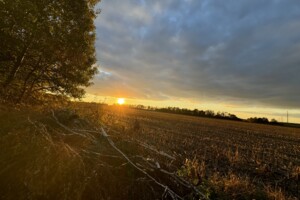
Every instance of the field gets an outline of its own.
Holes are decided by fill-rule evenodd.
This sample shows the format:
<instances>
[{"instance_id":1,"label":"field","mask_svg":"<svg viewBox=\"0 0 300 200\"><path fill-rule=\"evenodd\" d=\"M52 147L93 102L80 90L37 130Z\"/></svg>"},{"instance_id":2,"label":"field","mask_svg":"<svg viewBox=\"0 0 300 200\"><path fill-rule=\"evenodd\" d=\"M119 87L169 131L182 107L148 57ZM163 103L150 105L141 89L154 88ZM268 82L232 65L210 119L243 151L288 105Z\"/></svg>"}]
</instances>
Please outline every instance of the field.
<instances>
[{"instance_id":1,"label":"field","mask_svg":"<svg viewBox=\"0 0 300 200\"><path fill-rule=\"evenodd\" d=\"M0 118L1 131L0 142L1 147L0 158L0 199L6 199L187 199L299 199L300 195L300 129L276 126L247 123L187 116L132 109L120 106L106 106L95 104L73 103L63 108L41 108L34 111L23 109L19 110L1 107Z\"/></svg>"}]
</instances>

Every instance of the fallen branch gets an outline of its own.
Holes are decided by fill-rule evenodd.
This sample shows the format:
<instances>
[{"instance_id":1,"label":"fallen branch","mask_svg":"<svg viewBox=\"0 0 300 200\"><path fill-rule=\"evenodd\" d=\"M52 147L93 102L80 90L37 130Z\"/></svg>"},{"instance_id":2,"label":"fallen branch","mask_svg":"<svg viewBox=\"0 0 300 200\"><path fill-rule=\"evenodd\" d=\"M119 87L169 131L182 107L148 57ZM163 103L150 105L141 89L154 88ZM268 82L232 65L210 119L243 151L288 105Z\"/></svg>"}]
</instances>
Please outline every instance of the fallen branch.
<instances>
[{"instance_id":1,"label":"fallen branch","mask_svg":"<svg viewBox=\"0 0 300 200\"><path fill-rule=\"evenodd\" d=\"M52 115L52 116L57 124L64 128L66 130L70 132L75 135L78 135L82 137L94 140L95 140L95 137L93 135L89 134L86 135L73 131L73 130L61 123L59 121L55 115L54 111L52 110L51 109ZM88 138L87 135L88 135L90 137Z\"/></svg>"},{"instance_id":2,"label":"fallen branch","mask_svg":"<svg viewBox=\"0 0 300 200\"><path fill-rule=\"evenodd\" d=\"M198 194L204 199L207 199L205 195L197 188L193 185L187 181L176 175L177 174L173 172L169 172L161 168L158 162L155 162L155 165L148 162L148 160L142 156L131 156L134 157L140 158L149 164L149 166L153 169L157 169L161 172L173 177L177 182L185 187L193 190ZM165 156L173 160L175 160L175 157L169 155L162 151L159 151L152 146L149 145L138 140L135 140L137 143L147 149L149 149L157 153L158 154ZM112 136L110 135L109 135L103 130L105 129L101 128L104 132L102 132L102 135L106 137L109 142L111 141L114 145L113 141L108 138ZM99 133L99 131L93 130L75 130L81 132ZM131 164L143 171L143 173L146 172L140 168L140 167L135 164L131 162L130 164ZM125 154L123 155L120 151L116 150L124 156L129 159ZM117 156L107 156L110 157L119 157ZM99 153L95 152L92 153L99 154L100 157L100 154ZM133 142L131 141L127 140L129 141L127 142ZM101 156L105 156L106 155L101 155ZM115 148L115 144L113 147ZM167 186L163 186L161 187L165 187Z\"/></svg>"},{"instance_id":3,"label":"fallen branch","mask_svg":"<svg viewBox=\"0 0 300 200\"><path fill-rule=\"evenodd\" d=\"M143 146L145 148L155 152L158 154L166 157L173 160L177 160L176 159L175 157L168 154L162 151L157 150L156 148L150 145L139 140L135 140L137 139L133 140L136 141L138 145ZM76 129L76 131L81 132L97 133L99 132L92 130L80 130ZM120 133L114 130L110 130L119 134L120 134ZM126 141L131 142L133 141L126 140ZM111 135L107 135L110 137L111 137Z\"/></svg>"},{"instance_id":4,"label":"fallen branch","mask_svg":"<svg viewBox=\"0 0 300 200\"><path fill-rule=\"evenodd\" d=\"M138 140L136 140L138 144L144 147L145 148L153 151L156 152L156 153L169 158L169 159L176 160L176 158L162 151L160 151L155 148L154 147L143 142Z\"/></svg>"},{"instance_id":5,"label":"fallen branch","mask_svg":"<svg viewBox=\"0 0 300 200\"><path fill-rule=\"evenodd\" d=\"M167 186L159 182L153 177L142 169L132 162L121 150L116 147L114 143L108 136L104 129L101 126L101 135L105 137L108 141L110 145L124 157L131 165L139 171L141 172L158 185L162 187L165 191L166 192L174 199L179 199L183 200L183 198L181 197L172 190Z\"/></svg>"},{"instance_id":6,"label":"fallen branch","mask_svg":"<svg viewBox=\"0 0 300 200\"><path fill-rule=\"evenodd\" d=\"M109 136L101 126L101 135L105 137L111 146L123 156L128 162L130 164L135 168L157 184L158 185L164 189L164 193L163 193L162 197L166 197L168 195L174 199L179 199L183 200L183 198L181 197L172 190L166 185L163 184L158 181L144 170L131 161L128 156L115 146L114 142L110 139L110 134ZM207 199L205 195L194 186L188 182L177 176L175 173L169 172L163 169L161 169L159 163L156 162L155 165L149 165L153 168L159 169L161 172L169 175L176 179L180 184L188 188L191 188L204 199ZM79 135L86 138L86 135L77 132L94 133L98 133L99 135L99 131L95 130L76 130L76 133L75 131L60 123L56 117L53 111L52 112L53 117L58 124L65 129L74 134ZM176 158L162 151L157 150L156 148L141 141L137 140L135 140L137 143L145 148L153 151L160 155L167 157L170 159L175 160ZM93 152L84 150L83 149L81 150L85 153L91 153L100 156L119 158L121 158L118 156L108 155L104 155L97 152ZM141 156L135 156L137 157L141 157L145 160L146 159ZM96 138L90 134L88 135L91 135L94 140ZM122 166L128 163L125 163L120 166Z\"/></svg>"}]
</instances>

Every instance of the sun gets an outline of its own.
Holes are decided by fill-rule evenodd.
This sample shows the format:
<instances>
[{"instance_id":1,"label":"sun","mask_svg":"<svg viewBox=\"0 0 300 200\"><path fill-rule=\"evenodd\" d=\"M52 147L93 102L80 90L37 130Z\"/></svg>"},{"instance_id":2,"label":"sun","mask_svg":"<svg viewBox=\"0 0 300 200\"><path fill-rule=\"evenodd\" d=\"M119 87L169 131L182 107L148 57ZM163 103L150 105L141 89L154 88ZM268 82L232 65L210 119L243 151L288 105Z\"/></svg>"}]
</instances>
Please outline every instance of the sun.
<instances>
[{"instance_id":1,"label":"sun","mask_svg":"<svg viewBox=\"0 0 300 200\"><path fill-rule=\"evenodd\" d=\"M119 98L118 97L117 102L119 105L123 105L125 103L125 99L123 98Z\"/></svg>"}]
</instances>

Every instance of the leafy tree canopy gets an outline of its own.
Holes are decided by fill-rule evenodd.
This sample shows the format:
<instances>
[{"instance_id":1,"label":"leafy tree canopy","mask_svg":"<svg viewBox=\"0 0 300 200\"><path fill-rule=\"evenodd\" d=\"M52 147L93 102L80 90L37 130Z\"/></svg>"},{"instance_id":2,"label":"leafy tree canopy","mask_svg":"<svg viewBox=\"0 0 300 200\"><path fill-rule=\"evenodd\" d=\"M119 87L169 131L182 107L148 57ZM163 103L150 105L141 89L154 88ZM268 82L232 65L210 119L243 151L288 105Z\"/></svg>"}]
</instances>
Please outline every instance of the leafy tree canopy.
<instances>
[{"instance_id":1,"label":"leafy tree canopy","mask_svg":"<svg viewBox=\"0 0 300 200\"><path fill-rule=\"evenodd\" d=\"M83 97L84 92L83 88L91 84L90 80L97 71L97 69L94 64L96 62L94 45L95 37L95 29L93 21L96 16L94 7L99 0L0 0L0 90L0 94L2 98L13 100L15 102L19 102L30 97L36 97L40 94L46 92L77 98Z\"/></svg>"}]
</instances>

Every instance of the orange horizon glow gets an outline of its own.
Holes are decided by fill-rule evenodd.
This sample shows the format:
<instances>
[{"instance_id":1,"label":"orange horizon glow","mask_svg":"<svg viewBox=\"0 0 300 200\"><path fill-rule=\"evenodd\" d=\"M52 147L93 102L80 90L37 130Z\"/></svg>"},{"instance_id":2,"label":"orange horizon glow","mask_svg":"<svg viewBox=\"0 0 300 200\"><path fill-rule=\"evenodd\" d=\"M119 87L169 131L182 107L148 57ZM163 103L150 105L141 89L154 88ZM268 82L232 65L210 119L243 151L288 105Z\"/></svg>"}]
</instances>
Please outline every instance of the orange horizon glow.
<instances>
[{"instance_id":1,"label":"orange horizon glow","mask_svg":"<svg viewBox=\"0 0 300 200\"><path fill-rule=\"evenodd\" d=\"M118 97L117 102L119 105L123 105L125 103L125 99L123 98L119 98Z\"/></svg>"},{"instance_id":2,"label":"orange horizon glow","mask_svg":"<svg viewBox=\"0 0 300 200\"><path fill-rule=\"evenodd\" d=\"M165 100L154 100L146 99L128 98L130 97L124 98L125 97L119 98L111 96L103 96L91 94L87 94L84 101L88 102L92 102L105 103L109 105L117 104L118 105L140 105L156 107L160 108L167 107L176 107L192 109L196 108L200 110L211 110L215 112L228 112L232 114L236 114L239 118L246 119L252 117L267 117L269 120L273 118L280 122L286 122L286 109L274 108L258 107L239 105L230 106L220 103L205 101L198 102L185 99ZM289 117L289 123L300 123L300 119L297 115L300 111L299 109L290 109L289 112L290 116ZM123 100L120 100L120 104L118 99L124 99L124 104L122 102Z\"/></svg>"}]
</instances>

